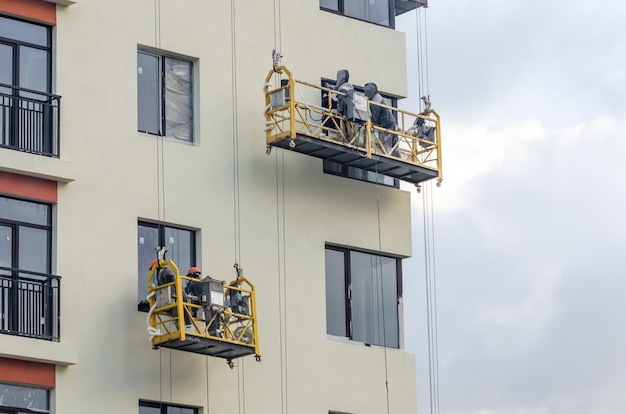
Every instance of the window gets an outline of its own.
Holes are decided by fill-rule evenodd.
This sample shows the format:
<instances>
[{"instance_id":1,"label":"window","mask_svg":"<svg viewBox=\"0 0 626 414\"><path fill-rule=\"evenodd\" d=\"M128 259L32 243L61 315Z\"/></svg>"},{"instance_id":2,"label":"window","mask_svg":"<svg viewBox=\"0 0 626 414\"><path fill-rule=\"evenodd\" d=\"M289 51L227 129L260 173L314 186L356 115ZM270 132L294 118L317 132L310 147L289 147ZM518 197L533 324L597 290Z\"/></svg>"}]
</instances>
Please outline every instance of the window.
<instances>
[{"instance_id":1,"label":"window","mask_svg":"<svg viewBox=\"0 0 626 414\"><path fill-rule=\"evenodd\" d=\"M389 27L393 27L393 19L389 18L393 15L392 11L393 3L389 0L320 0L320 5L321 9L335 12L346 16Z\"/></svg>"},{"instance_id":2,"label":"window","mask_svg":"<svg viewBox=\"0 0 626 414\"><path fill-rule=\"evenodd\" d=\"M51 29L46 26L0 16L0 146L46 155L58 156L58 122L60 97L51 94Z\"/></svg>"},{"instance_id":3,"label":"window","mask_svg":"<svg viewBox=\"0 0 626 414\"><path fill-rule=\"evenodd\" d=\"M419 7L427 7L429 1L425 0L320 0L320 9L329 11L361 20L393 28L395 27L395 17Z\"/></svg>"},{"instance_id":4,"label":"window","mask_svg":"<svg viewBox=\"0 0 626 414\"><path fill-rule=\"evenodd\" d=\"M196 266L196 249L195 245L196 235L195 231L162 224L143 222L138 222L138 292L139 310L147 310L141 306L147 295L148 291L148 284L147 277L150 264L156 257L156 247L165 246L167 250L166 256L166 260L172 259L181 271L185 272L192 266Z\"/></svg>"},{"instance_id":5,"label":"window","mask_svg":"<svg viewBox=\"0 0 626 414\"><path fill-rule=\"evenodd\" d=\"M51 205L4 197L0 197L0 331L7 333L53 340L58 340L58 329L59 277L51 275Z\"/></svg>"},{"instance_id":6,"label":"window","mask_svg":"<svg viewBox=\"0 0 626 414\"><path fill-rule=\"evenodd\" d=\"M398 298L401 294L401 263L400 259L341 248L326 246L326 310L327 334L345 337L368 344L399 348Z\"/></svg>"},{"instance_id":7,"label":"window","mask_svg":"<svg viewBox=\"0 0 626 414\"><path fill-rule=\"evenodd\" d=\"M45 389L26 386L13 385L4 383L0 383L0 413L5 414L46 413L50 413L49 402L49 391Z\"/></svg>"},{"instance_id":8,"label":"window","mask_svg":"<svg viewBox=\"0 0 626 414\"><path fill-rule=\"evenodd\" d=\"M342 176L349 178L370 182L393 187L399 188L399 180L377 173L327 160L323 160L323 170L325 173Z\"/></svg>"},{"instance_id":9,"label":"window","mask_svg":"<svg viewBox=\"0 0 626 414\"><path fill-rule=\"evenodd\" d=\"M193 66L192 62L181 59L141 50L139 50L137 57L138 113L138 131L165 137L184 142L193 142Z\"/></svg>"},{"instance_id":10,"label":"window","mask_svg":"<svg viewBox=\"0 0 626 414\"><path fill-rule=\"evenodd\" d=\"M198 409L193 407L183 406L166 403L146 401L139 400L139 414L198 414Z\"/></svg>"}]
</instances>

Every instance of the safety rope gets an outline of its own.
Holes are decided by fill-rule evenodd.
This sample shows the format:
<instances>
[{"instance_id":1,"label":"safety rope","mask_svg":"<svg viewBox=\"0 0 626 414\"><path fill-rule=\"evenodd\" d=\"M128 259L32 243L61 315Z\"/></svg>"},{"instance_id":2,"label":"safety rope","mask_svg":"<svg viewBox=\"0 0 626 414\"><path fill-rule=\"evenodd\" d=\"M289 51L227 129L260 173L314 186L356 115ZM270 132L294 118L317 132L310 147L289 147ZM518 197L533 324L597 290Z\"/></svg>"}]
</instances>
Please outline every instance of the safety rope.
<instances>
[{"instance_id":1,"label":"safety rope","mask_svg":"<svg viewBox=\"0 0 626 414\"><path fill-rule=\"evenodd\" d=\"M434 204L432 194L432 182L429 181L424 189L423 197L424 242L426 295L428 342L429 372L429 388L430 410L431 414L439 414L439 379L438 348L437 304L436 270L435 263L435 233L433 213L434 209Z\"/></svg>"},{"instance_id":2,"label":"safety rope","mask_svg":"<svg viewBox=\"0 0 626 414\"><path fill-rule=\"evenodd\" d=\"M375 168L376 178L375 182L376 194L377 223L378 239L378 251L379 253L376 266L375 267L380 285L380 306L382 319L383 337L383 347L384 361L385 381L386 409L387 414L390 414L389 389L389 376L387 350L386 325L384 295L384 286L382 270L382 242L381 229L380 206L380 181L382 178L378 172L378 161L376 158L375 163ZM376 332L373 328L371 332Z\"/></svg>"},{"instance_id":3,"label":"safety rope","mask_svg":"<svg viewBox=\"0 0 626 414\"><path fill-rule=\"evenodd\" d=\"M284 152L280 151L280 163L278 152L276 150L275 161L276 193L277 258L277 269L279 306L279 348L280 356L281 414L288 414L288 384L286 380L288 369L287 357L288 353L287 344L287 328L286 271L286 230L285 207L285 185ZM282 43L281 0L273 0L273 23L274 49L273 64L280 66L282 57ZM274 77L275 87L280 87L278 76Z\"/></svg>"},{"instance_id":4,"label":"safety rope","mask_svg":"<svg viewBox=\"0 0 626 414\"><path fill-rule=\"evenodd\" d=\"M235 263L242 264L241 249L241 224L240 201L240 182L239 159L238 109L237 70L236 26L236 14L235 1L231 1L231 71L232 75L231 79L232 107L233 120L232 124L233 138L233 184L234 188L233 195L234 219L234 253ZM237 373L238 393L238 413L245 414L245 388L243 385L245 382L245 374L242 370L243 361L239 361Z\"/></svg>"},{"instance_id":5,"label":"safety rope","mask_svg":"<svg viewBox=\"0 0 626 414\"><path fill-rule=\"evenodd\" d=\"M418 8L415 13L416 21L416 46L418 78L418 91L420 97L429 95L429 82L428 61L427 28L426 11L422 8ZM426 109L423 102L420 102L420 112Z\"/></svg>"}]
</instances>

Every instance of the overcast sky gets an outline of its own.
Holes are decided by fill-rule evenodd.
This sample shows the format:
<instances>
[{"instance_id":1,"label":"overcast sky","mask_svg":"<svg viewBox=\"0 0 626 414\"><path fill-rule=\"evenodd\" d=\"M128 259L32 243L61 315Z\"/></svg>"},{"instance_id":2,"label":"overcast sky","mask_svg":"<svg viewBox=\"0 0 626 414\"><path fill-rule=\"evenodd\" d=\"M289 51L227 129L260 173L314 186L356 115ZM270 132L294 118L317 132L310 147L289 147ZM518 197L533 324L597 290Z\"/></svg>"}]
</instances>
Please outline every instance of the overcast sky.
<instances>
[{"instance_id":1,"label":"overcast sky","mask_svg":"<svg viewBox=\"0 0 626 414\"><path fill-rule=\"evenodd\" d=\"M433 187L437 296L440 412L448 414L626 414L626 3L622 1L545 0L540 2L513 0L431 0L426 13L428 44L428 87L434 107L442 117L444 180L441 188ZM424 283L422 196L413 190L414 259L405 263L406 346L417 355L419 413L429 413L428 364ZM398 28L407 31L409 61L415 61L415 12L401 17ZM416 65L409 66L410 100L418 100Z\"/></svg>"}]
</instances>

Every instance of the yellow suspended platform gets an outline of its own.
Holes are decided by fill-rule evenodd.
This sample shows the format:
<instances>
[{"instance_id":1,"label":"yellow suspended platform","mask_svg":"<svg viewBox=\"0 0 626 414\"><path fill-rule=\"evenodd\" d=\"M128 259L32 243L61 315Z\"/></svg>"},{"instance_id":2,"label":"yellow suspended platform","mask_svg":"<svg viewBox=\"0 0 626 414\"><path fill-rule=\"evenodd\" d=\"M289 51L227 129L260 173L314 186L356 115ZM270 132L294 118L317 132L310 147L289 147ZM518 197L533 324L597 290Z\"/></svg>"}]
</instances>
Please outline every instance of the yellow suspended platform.
<instances>
[{"instance_id":1,"label":"yellow suspended platform","mask_svg":"<svg viewBox=\"0 0 626 414\"><path fill-rule=\"evenodd\" d=\"M236 264L237 278L230 283L210 278L197 279L181 275L175 263L170 260L159 260L151 269L148 276L148 300L150 308L148 315L148 329L154 349L162 347L227 359L229 366L233 366L232 360L249 355L255 355L256 359L260 360L254 286L242 274L242 269ZM187 294L184 287L195 283L197 295Z\"/></svg>"},{"instance_id":2,"label":"yellow suspended platform","mask_svg":"<svg viewBox=\"0 0 626 414\"><path fill-rule=\"evenodd\" d=\"M438 186L442 180L441 134L440 117L437 112L430 108L430 102L424 98L427 109L420 113L414 113L371 101L358 93L348 97L351 109L348 116L340 116L333 108L333 102L341 93L330 88L295 79L285 66L274 66L265 79L265 124L267 151L277 147L373 172L418 185L426 180L437 179ZM389 109L395 117L397 128L386 129L373 124L370 118L371 109L376 106Z\"/></svg>"}]
</instances>

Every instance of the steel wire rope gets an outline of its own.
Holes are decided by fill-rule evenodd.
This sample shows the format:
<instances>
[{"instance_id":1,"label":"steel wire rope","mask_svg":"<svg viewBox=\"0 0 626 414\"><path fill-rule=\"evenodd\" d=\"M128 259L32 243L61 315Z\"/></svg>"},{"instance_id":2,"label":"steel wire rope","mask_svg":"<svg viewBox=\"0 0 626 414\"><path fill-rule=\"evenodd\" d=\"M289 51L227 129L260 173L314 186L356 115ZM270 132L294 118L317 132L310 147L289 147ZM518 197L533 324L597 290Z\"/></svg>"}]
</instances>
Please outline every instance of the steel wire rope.
<instances>
[{"instance_id":1,"label":"steel wire rope","mask_svg":"<svg viewBox=\"0 0 626 414\"><path fill-rule=\"evenodd\" d=\"M161 134L158 134L156 140L156 158L155 162L156 168L157 206L157 219L160 221L165 220L165 203L164 168L163 145L163 138ZM161 42L161 5L160 0L154 0L154 40L155 48L159 49ZM163 408L163 352L162 347L159 347L159 406L161 412ZM171 362L170 364L169 375L170 395L171 400ZM163 205L163 216L161 213L161 205Z\"/></svg>"},{"instance_id":2,"label":"steel wire rope","mask_svg":"<svg viewBox=\"0 0 626 414\"><path fill-rule=\"evenodd\" d=\"M279 334L281 405L281 414L288 414L288 385L286 380L287 370L287 352L286 289L286 233L285 226L286 222L285 217L285 172L284 151L280 155L280 164L278 153L276 151L275 160L276 205L277 253L277 271L279 298L278 304L279 320ZM278 57L276 62L280 67L282 56L282 19L281 0L273 0L273 17L274 49ZM279 87L279 79L275 76L275 87ZM282 273L281 270L281 257L282 259ZM282 239L281 236L281 226L282 228Z\"/></svg>"},{"instance_id":3,"label":"steel wire rope","mask_svg":"<svg viewBox=\"0 0 626 414\"><path fill-rule=\"evenodd\" d=\"M389 388L389 380L388 363L387 348L386 325L384 294L384 288L382 268L382 241L381 230L380 207L380 195L379 186L381 177L378 172L378 159L376 159L374 165L375 163L376 182L375 180L376 196L377 222L378 240L378 253L377 266L375 268L379 274L380 288L381 308L383 335L383 349L384 359L385 381L386 405L387 414L390 413Z\"/></svg>"},{"instance_id":4,"label":"steel wire rope","mask_svg":"<svg viewBox=\"0 0 626 414\"><path fill-rule=\"evenodd\" d=\"M233 195L234 217L234 249L235 263L242 264L241 251L241 226L240 203L240 182L239 159L238 111L237 69L236 30L236 14L235 1L232 0L230 13L231 21L231 86L233 123L232 121L233 143ZM238 365L237 375L238 405L238 410L240 414L245 414L245 388L240 385L246 380ZM242 399L244 403L242 406Z\"/></svg>"},{"instance_id":5,"label":"steel wire rope","mask_svg":"<svg viewBox=\"0 0 626 414\"><path fill-rule=\"evenodd\" d=\"M434 243L434 220L433 216L434 206L432 194L432 183L427 181L423 194L424 244L427 323L429 370L429 402L431 414L439 414L438 337L437 326L436 277ZM418 66L418 85L420 97L425 96L430 102L429 93L428 43L426 11L419 7L415 13L416 19L416 50ZM425 103L420 98L420 111Z\"/></svg>"},{"instance_id":6,"label":"steel wire rope","mask_svg":"<svg viewBox=\"0 0 626 414\"><path fill-rule=\"evenodd\" d=\"M434 210L434 203L432 195L432 183L428 181L423 198L424 234L426 284L427 316L429 365L431 413L435 414L439 413L438 352L437 300L436 295L435 241L434 237L435 233L433 212Z\"/></svg>"}]
</instances>

